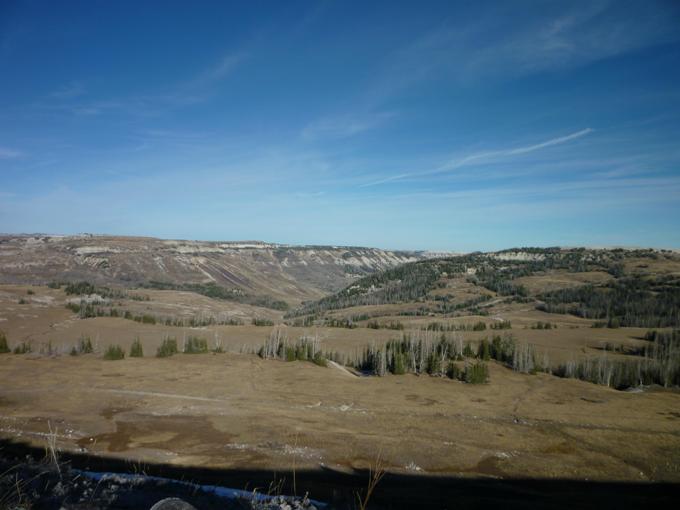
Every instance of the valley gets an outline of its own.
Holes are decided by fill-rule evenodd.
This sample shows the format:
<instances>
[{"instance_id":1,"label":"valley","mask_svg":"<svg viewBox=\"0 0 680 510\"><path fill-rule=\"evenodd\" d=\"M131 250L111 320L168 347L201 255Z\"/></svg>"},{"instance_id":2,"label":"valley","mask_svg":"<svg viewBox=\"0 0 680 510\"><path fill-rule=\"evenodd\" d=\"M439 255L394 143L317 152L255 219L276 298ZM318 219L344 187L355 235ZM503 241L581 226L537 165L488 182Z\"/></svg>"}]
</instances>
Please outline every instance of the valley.
<instances>
[{"instance_id":1,"label":"valley","mask_svg":"<svg viewBox=\"0 0 680 510\"><path fill-rule=\"evenodd\" d=\"M673 329L678 327L680 255L669 251L643 250L526 249L431 258L420 254L400 265L382 252L362 248L344 252L376 255L362 266L363 276L339 272L337 260L314 266L308 262L295 292L264 293L290 276L281 268L267 273L257 256L244 274L235 271L232 279L274 300L286 298L286 308L238 299L201 287L210 284L223 290L244 289L207 276L184 282L186 267L172 273L168 259L162 276L171 288L147 285L161 276L142 268L132 281L121 277L149 257L123 251L128 240L109 241L109 266L100 273L80 266L78 254L46 256L47 251L30 252L24 238L3 243L0 294L0 326L10 352L0 355L0 432L3 437L39 446L54 429L60 450L144 462L216 468L332 470L342 474L369 468L378 457L390 473L438 476L680 482L679 345ZM108 360L110 347L120 347L125 359ZM49 273L56 263L70 266L72 272ZM314 286L320 270L333 284ZM169 341L177 351L159 357ZM290 248L302 261L309 251ZM482 367L485 375L478 381L472 376ZM133 343L143 351L131 357ZM327 256L335 250L314 248ZM266 248L267 268L273 259Z\"/></svg>"}]
</instances>

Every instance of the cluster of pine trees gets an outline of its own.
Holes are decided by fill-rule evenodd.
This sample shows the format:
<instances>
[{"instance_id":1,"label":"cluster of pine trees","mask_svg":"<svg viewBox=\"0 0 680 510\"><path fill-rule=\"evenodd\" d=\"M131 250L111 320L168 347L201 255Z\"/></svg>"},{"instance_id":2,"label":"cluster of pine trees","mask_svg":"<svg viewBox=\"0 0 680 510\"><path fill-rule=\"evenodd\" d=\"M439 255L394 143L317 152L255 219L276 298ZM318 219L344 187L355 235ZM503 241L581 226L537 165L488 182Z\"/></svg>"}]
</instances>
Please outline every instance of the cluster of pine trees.
<instances>
[{"instance_id":1,"label":"cluster of pine trees","mask_svg":"<svg viewBox=\"0 0 680 510\"><path fill-rule=\"evenodd\" d=\"M543 294L540 298L544 303L537 307L541 310L552 313L566 313L590 319L605 319L609 327L629 326L646 327L680 327L680 278L672 276L650 277L635 276L617 279L603 286L588 285L574 288L558 290Z\"/></svg>"},{"instance_id":2,"label":"cluster of pine trees","mask_svg":"<svg viewBox=\"0 0 680 510\"><path fill-rule=\"evenodd\" d=\"M464 343L460 335L437 335L432 332L420 330L403 334L401 339L391 340L381 347L373 345L367 347L355 356L350 362L356 369L379 376L389 373L398 375L407 373L418 374L427 374L435 376L445 376L450 370L450 363L472 359L483 361L495 360L511 365L516 357L521 355L525 344L518 344L511 334L495 335L490 343L485 337L474 347L470 342ZM525 364L521 361L516 361L517 370L525 370Z\"/></svg>"},{"instance_id":3,"label":"cluster of pine trees","mask_svg":"<svg viewBox=\"0 0 680 510\"><path fill-rule=\"evenodd\" d=\"M273 329L269 336L259 350L258 355L264 359L276 359L286 361L309 361L322 366L326 366L326 357L321 350L319 337L301 336L294 342L290 342L285 328L276 328Z\"/></svg>"},{"instance_id":4,"label":"cluster of pine trees","mask_svg":"<svg viewBox=\"0 0 680 510\"><path fill-rule=\"evenodd\" d=\"M597 358L588 358L577 361L571 361L554 368L553 374L562 377L575 378L619 389L623 389L645 385L657 384L667 387L680 387L680 329L668 332L651 331L645 336L649 343L637 351L629 350L625 352L634 355L634 359L613 358L604 353Z\"/></svg>"},{"instance_id":5,"label":"cluster of pine trees","mask_svg":"<svg viewBox=\"0 0 680 510\"><path fill-rule=\"evenodd\" d=\"M212 315L203 315L184 318L156 316L147 313L143 314L134 314L128 310L122 310L112 306L108 307L102 306L102 302L92 302L88 303L83 300L79 303L66 303L66 308L78 314L81 319L100 317L105 317L122 318L145 324L163 324L167 326L180 327L202 327L218 325L243 325L243 321L232 318L219 319ZM255 325L273 326L273 322L266 321L264 323Z\"/></svg>"},{"instance_id":6,"label":"cluster of pine trees","mask_svg":"<svg viewBox=\"0 0 680 510\"><path fill-rule=\"evenodd\" d=\"M430 331L448 332L455 331L483 331L487 329L487 326L485 322L481 321L471 324L471 323L458 324L452 323L444 323L436 321L427 324L423 329ZM510 327L496 327L492 324L490 329L510 329ZM511 323L507 322L508 326Z\"/></svg>"},{"instance_id":7,"label":"cluster of pine trees","mask_svg":"<svg viewBox=\"0 0 680 510\"><path fill-rule=\"evenodd\" d=\"M275 299L270 296L260 295L253 295L247 294L238 288L231 288L223 287L212 282L205 284L193 283L179 284L152 280L143 284L141 287L164 290L175 290L192 292L212 298L231 301L283 311L288 310L289 306L285 301Z\"/></svg>"},{"instance_id":8,"label":"cluster of pine trees","mask_svg":"<svg viewBox=\"0 0 680 510\"><path fill-rule=\"evenodd\" d=\"M618 278L624 275L622 261L629 257L658 257L663 255L651 250L628 251L624 250L595 250L579 249L565 250L558 248L521 248L492 254L475 253L448 258L424 260L406 264L360 278L344 290L315 302L306 303L301 307L288 313L290 318L311 314L319 314L325 311L363 305L424 301L428 298L428 293L442 284L442 278L465 275L469 269L474 269L474 275L469 276L469 281L505 296L511 296L525 302L529 293L525 287L514 282L518 278L557 269L573 272L580 272L597 270L609 272ZM469 303L448 303L452 299L447 296L433 296L432 300L441 301L439 313L450 313L461 307L474 306ZM513 252L529 254L528 258L511 258Z\"/></svg>"},{"instance_id":9,"label":"cluster of pine trees","mask_svg":"<svg viewBox=\"0 0 680 510\"><path fill-rule=\"evenodd\" d=\"M208 344L206 339L201 337L193 336L189 336L184 343L184 347L183 352L186 354L191 354L208 353Z\"/></svg>"}]
</instances>

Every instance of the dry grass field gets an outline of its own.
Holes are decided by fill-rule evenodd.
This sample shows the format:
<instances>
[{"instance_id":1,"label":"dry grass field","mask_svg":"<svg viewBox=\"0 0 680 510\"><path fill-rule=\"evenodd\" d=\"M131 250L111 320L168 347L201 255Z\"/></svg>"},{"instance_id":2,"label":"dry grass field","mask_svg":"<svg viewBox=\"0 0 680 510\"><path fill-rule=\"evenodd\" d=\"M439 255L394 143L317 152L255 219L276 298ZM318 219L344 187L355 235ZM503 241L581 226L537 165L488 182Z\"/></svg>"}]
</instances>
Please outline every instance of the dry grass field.
<instances>
[{"instance_id":1,"label":"dry grass field","mask_svg":"<svg viewBox=\"0 0 680 510\"><path fill-rule=\"evenodd\" d=\"M119 317L82 318L64 307L70 298L62 290L36 286L5 285L0 288L0 325L13 348L23 342L32 344L31 354L0 354L0 432L3 437L21 439L42 446L50 426L58 430L58 447L67 450L177 465L234 468L324 468L341 471L367 467L379 455L391 472L493 477L546 477L582 479L680 481L680 392L653 386L642 391L620 391L586 382L542 374L524 375L491 361L489 384L472 385L440 377L407 375L378 377L359 376L333 363L324 368L308 362L265 360L253 354L270 334L272 326L258 327L248 321L262 317L281 324L284 313L182 292L133 290L148 297L144 302L128 297L117 299L116 306L141 314L191 316L207 312L241 319L242 325L216 325L193 328L141 323ZM400 321L407 332L419 330L434 320L454 325L511 321L513 335L535 345L555 362L587 356L601 356L603 344L640 345L645 328L592 329L591 321L567 315L547 314L519 302L498 306L491 315L442 318L383 315L379 321ZM318 337L324 350L351 355L372 343L380 345L404 331L366 328L366 319L353 329L322 327L286 327L290 339L304 334ZM157 348L167 335L182 341L189 336L205 337L211 349L220 344L226 353L180 354L162 359L154 357ZM127 353L134 338L140 338L146 356L113 361L101 359L107 345L121 345ZM69 352L83 336L92 339L94 353L70 357ZM494 330L453 332L474 343ZM538 321L554 323L555 330L530 329ZM359 307L344 314L367 311L372 307Z\"/></svg>"},{"instance_id":2,"label":"dry grass field","mask_svg":"<svg viewBox=\"0 0 680 510\"><path fill-rule=\"evenodd\" d=\"M226 473L263 473L300 471L330 475L335 480L362 472L380 459L391 476L431 482L498 480L628 482L680 482L680 393L677 382L677 303L680 258L671 252L598 250L518 250L419 261L396 267L398 256L356 249L237 248L221 244L161 243L153 239L146 249L139 239L58 241L55 261L33 270L11 250L27 253L27 262L38 264L50 241L28 243L25 238L5 245L3 264L11 269L0 286L0 327L12 352L0 354L0 437L42 448L56 432L56 449L92 459L132 461L139 471L147 464L182 469L206 469ZM109 262L101 279L70 285L45 280L54 264L80 275L98 277L97 261L103 257ZM143 275L144 267L160 269L169 289L149 288ZM232 276L245 275L236 288L209 272L234 264ZM365 277L345 271L340 264L366 256ZM167 340L175 341L179 352L165 358L156 355ZM302 338L317 353L301 355L294 345ZM278 289L269 296L286 300L285 307L266 299L269 287ZM111 347L121 347L125 359L111 360ZM34 271L42 281L26 280L20 271ZM477 367L485 365L489 376L472 377ZM124 279L136 266L138 285ZM282 279L293 283L290 292L278 287ZM143 350L143 357L130 357L134 346ZM650 340L652 329L668 339ZM637 375L620 367L636 365ZM386 266L377 272L369 264Z\"/></svg>"},{"instance_id":3,"label":"dry grass field","mask_svg":"<svg viewBox=\"0 0 680 510\"><path fill-rule=\"evenodd\" d=\"M242 325L213 325L198 327L180 327L141 323L119 317L97 317L81 319L64 305L77 299L65 295L61 290L38 286L2 285L0 289L0 327L15 345L24 342L31 344L34 356L50 347L59 354L67 354L84 337L89 337L97 350L102 351L109 345L118 344L127 350L135 338L142 340L147 355L152 356L165 337L173 337L180 343L190 335L206 338L211 349L218 345L228 352L254 352L261 346L272 330L272 326L255 326L251 323L253 318L270 320L275 324L283 324L283 312L237 303L222 301L188 292L140 290L129 294L149 296L149 301L122 299L116 301L120 310L129 310L137 316L146 313L156 317L183 317L220 316L239 320ZM402 305L388 305L353 307L332 315L345 316L375 313L377 322L386 324L398 322L408 331L415 331L435 322L450 325L472 325L481 321L490 326L502 320L512 322L510 332L519 339L536 345L540 354L547 353L554 362L561 362L586 355L600 356L604 344L632 346L643 345L644 328L591 328L592 321L566 315L544 313L522 303L497 307L491 316L470 315L449 318L396 315L395 310ZM285 326L288 336L292 339L305 335L318 337L324 351L350 355L372 344L379 346L402 335L402 330L374 329L365 327L368 320L362 320L355 329L317 326L300 327ZM492 329L481 331L462 331L454 333L466 341L475 343L496 333ZM557 327L549 330L530 329L538 322L549 322Z\"/></svg>"},{"instance_id":4,"label":"dry grass field","mask_svg":"<svg viewBox=\"0 0 680 510\"><path fill-rule=\"evenodd\" d=\"M490 384L474 386L439 378L411 376L356 377L336 367L319 367L309 363L266 361L251 355L210 354L108 361L92 356L29 359L23 356L2 356L0 368L4 382L0 402L3 411L0 429L5 436L21 437L41 445L48 430L48 421L58 429L59 447L152 462L218 467L289 468L292 462L303 468L325 466L333 469L364 468L380 453L390 470L509 477L564 477L581 479L680 480L680 418L677 393L661 390L645 392L621 392L582 382L543 375L525 376L492 364Z\"/></svg>"}]
</instances>

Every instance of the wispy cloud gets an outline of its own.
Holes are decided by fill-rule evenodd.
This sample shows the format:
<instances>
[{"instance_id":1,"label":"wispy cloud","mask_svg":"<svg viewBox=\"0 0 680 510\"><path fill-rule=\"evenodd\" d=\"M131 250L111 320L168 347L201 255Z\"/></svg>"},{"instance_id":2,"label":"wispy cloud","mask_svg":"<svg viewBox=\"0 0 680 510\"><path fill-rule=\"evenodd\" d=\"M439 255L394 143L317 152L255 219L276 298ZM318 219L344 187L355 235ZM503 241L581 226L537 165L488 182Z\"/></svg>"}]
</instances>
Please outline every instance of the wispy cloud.
<instances>
[{"instance_id":1,"label":"wispy cloud","mask_svg":"<svg viewBox=\"0 0 680 510\"><path fill-rule=\"evenodd\" d=\"M420 172L403 173L362 184L358 187L368 187L409 178L418 178L442 173L466 166L483 162L497 162L501 159L531 153L549 147L569 142L587 135L593 132L593 128L587 128L564 136L558 137L536 144L508 149L495 150L471 154L461 158L451 160L438 167L428 171Z\"/></svg>"},{"instance_id":2,"label":"wispy cloud","mask_svg":"<svg viewBox=\"0 0 680 510\"><path fill-rule=\"evenodd\" d=\"M190 86L197 87L203 87L211 85L223 79L229 74L242 62L246 59L247 55L244 53L235 53L225 55L212 67L205 70L190 82Z\"/></svg>"},{"instance_id":3,"label":"wispy cloud","mask_svg":"<svg viewBox=\"0 0 680 510\"><path fill-rule=\"evenodd\" d=\"M81 96L85 93L85 88L83 84L74 80L73 82L62 86L57 89L51 93L51 96L57 99L69 99Z\"/></svg>"},{"instance_id":4,"label":"wispy cloud","mask_svg":"<svg viewBox=\"0 0 680 510\"><path fill-rule=\"evenodd\" d=\"M573 67L627 53L635 50L678 39L677 24L679 20L677 10L669 9L662 2L649 1L657 6L631 4L622 9L619 2L607 0L571 7L553 17L537 19L532 30L526 30L511 35L499 45L485 49L480 56L483 62L487 56L495 61L500 57L518 67L524 72Z\"/></svg>"},{"instance_id":5,"label":"wispy cloud","mask_svg":"<svg viewBox=\"0 0 680 510\"><path fill-rule=\"evenodd\" d=\"M594 131L592 128L587 128L582 130L565 136L559 137L534 145L512 149L507 151L499 151L499 155L510 155L525 154L548 147L564 143L584 136Z\"/></svg>"},{"instance_id":6,"label":"wispy cloud","mask_svg":"<svg viewBox=\"0 0 680 510\"><path fill-rule=\"evenodd\" d=\"M245 52L226 53L212 65L189 77L170 86L166 89L152 93L146 92L119 97L99 98L94 97L96 91L90 91L85 98L86 88L79 82L75 81L61 87L50 94L47 101L36 106L43 109L68 112L74 115L86 117L97 116L112 113L120 113L137 116L155 116L171 108L178 108L206 102L218 93L220 84L249 56Z\"/></svg>"},{"instance_id":7,"label":"wispy cloud","mask_svg":"<svg viewBox=\"0 0 680 510\"><path fill-rule=\"evenodd\" d=\"M24 154L20 151L16 150L5 147L0 147L0 159L13 159L21 157Z\"/></svg>"},{"instance_id":8,"label":"wispy cloud","mask_svg":"<svg viewBox=\"0 0 680 510\"><path fill-rule=\"evenodd\" d=\"M172 91L162 95L158 98L167 103L179 106L183 106L203 102L210 98L216 91L216 87L236 69L243 61L247 59L248 55L243 52L226 54L212 66L202 71L194 77L182 83L177 84Z\"/></svg>"},{"instance_id":9,"label":"wispy cloud","mask_svg":"<svg viewBox=\"0 0 680 510\"><path fill-rule=\"evenodd\" d=\"M295 195L301 198L313 198L322 196L326 194L324 191L319 191L315 192L296 192Z\"/></svg>"},{"instance_id":10,"label":"wispy cloud","mask_svg":"<svg viewBox=\"0 0 680 510\"><path fill-rule=\"evenodd\" d=\"M668 3L650 0L647 4L629 4L623 9L618 1L598 0L586 4L560 3L545 12L539 5L518 16L517 6L503 5L492 7L484 6L484 12L473 11L475 15L447 20L423 32L408 43L394 50L376 71L372 89L367 94L367 100L374 104L382 104L391 96L430 80L446 78L456 83L475 83L489 78L506 79L538 73L572 69L653 46L679 40L680 12ZM512 25L498 29L501 19L513 19Z\"/></svg>"},{"instance_id":11,"label":"wispy cloud","mask_svg":"<svg viewBox=\"0 0 680 510\"><path fill-rule=\"evenodd\" d=\"M301 134L303 139L310 140L314 140L324 138L347 138L369 130L377 128L395 116L396 114L392 112L378 112L380 113L362 114L351 114L324 118L309 124L303 129Z\"/></svg>"}]
</instances>

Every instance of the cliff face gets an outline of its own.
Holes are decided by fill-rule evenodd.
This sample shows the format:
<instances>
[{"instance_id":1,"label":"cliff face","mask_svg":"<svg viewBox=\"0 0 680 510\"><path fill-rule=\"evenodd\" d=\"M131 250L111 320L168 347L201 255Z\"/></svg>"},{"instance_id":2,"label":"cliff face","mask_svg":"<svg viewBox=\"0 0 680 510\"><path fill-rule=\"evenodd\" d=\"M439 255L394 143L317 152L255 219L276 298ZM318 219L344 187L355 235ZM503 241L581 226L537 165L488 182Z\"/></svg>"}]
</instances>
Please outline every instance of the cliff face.
<instances>
[{"instance_id":1,"label":"cliff face","mask_svg":"<svg viewBox=\"0 0 680 510\"><path fill-rule=\"evenodd\" d=\"M33 236L0 236L0 283L26 283L43 284L52 281L70 281L85 280L100 284L133 286L153 281L175 284L212 283L225 287L242 289L245 293L268 295L291 302L314 299L343 288L356 278L377 271L424 258L425 253L391 251L369 248L318 246L294 246L257 242L215 242L163 240L153 238L97 236Z\"/></svg>"}]
</instances>

